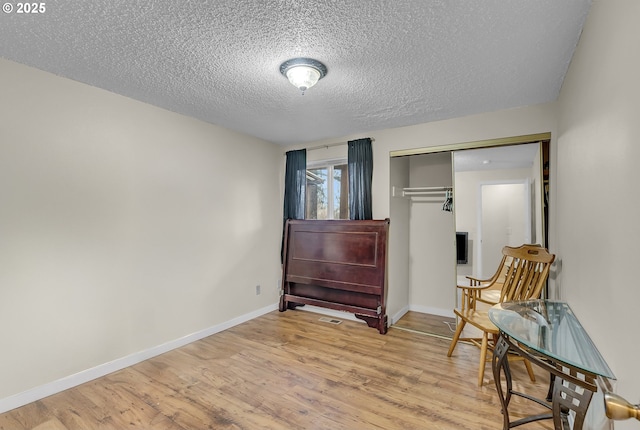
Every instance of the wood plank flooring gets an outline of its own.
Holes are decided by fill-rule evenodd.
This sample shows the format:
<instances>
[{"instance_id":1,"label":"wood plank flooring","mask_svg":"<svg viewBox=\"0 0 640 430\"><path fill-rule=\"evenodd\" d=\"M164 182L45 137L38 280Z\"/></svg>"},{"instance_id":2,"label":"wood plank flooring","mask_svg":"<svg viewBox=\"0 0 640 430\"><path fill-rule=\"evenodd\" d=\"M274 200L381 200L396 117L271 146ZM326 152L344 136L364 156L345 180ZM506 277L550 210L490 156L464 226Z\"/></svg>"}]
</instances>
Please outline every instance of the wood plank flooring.
<instances>
[{"instance_id":1,"label":"wood plank flooring","mask_svg":"<svg viewBox=\"0 0 640 430\"><path fill-rule=\"evenodd\" d=\"M411 311L409 311L401 317L401 319L394 324L394 327L424 333L445 337L451 339L455 331L456 325L456 320L452 317L447 317Z\"/></svg>"},{"instance_id":2,"label":"wood plank flooring","mask_svg":"<svg viewBox=\"0 0 640 430\"><path fill-rule=\"evenodd\" d=\"M502 415L489 368L483 388L475 386L479 351L470 345L459 344L452 358L447 358L448 340L392 328L385 336L361 323L345 320L339 325L319 322L319 314L299 310L280 313L275 311L217 334L96 380L0 415L0 429L21 430L121 429L125 428L182 430L197 429L502 429ZM512 365L516 389L542 397L546 394L548 376L537 369L537 383L531 383L520 362ZM515 397L510 408L512 418L541 411L540 407ZM553 429L549 421L528 424L527 429Z\"/></svg>"}]
</instances>

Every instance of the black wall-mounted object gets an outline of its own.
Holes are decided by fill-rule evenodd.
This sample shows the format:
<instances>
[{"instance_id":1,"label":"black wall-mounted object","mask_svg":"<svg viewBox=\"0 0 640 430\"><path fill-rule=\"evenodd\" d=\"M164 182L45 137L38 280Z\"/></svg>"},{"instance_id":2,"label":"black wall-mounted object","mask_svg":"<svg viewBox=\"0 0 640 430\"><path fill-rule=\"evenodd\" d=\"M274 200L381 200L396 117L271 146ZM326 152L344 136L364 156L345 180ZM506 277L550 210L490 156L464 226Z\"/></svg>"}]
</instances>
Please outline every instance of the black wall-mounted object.
<instances>
[{"instance_id":1,"label":"black wall-mounted object","mask_svg":"<svg viewBox=\"0 0 640 430\"><path fill-rule=\"evenodd\" d=\"M457 264L468 264L468 232L456 232L456 252Z\"/></svg>"}]
</instances>

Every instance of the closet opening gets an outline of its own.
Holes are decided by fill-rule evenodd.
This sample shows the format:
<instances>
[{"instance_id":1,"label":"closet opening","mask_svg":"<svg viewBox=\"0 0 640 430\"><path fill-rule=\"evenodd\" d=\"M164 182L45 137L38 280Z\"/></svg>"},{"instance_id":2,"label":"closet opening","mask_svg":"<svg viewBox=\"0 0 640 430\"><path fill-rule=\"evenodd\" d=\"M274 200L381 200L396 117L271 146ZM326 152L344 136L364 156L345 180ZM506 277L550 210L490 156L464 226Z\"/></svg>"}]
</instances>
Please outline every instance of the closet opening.
<instances>
[{"instance_id":1,"label":"closet opening","mask_svg":"<svg viewBox=\"0 0 640 430\"><path fill-rule=\"evenodd\" d=\"M453 308L459 305L456 285L469 283L465 276L492 275L500 259L501 246L528 243L538 243L547 246L550 133L532 135L394 152L390 154L391 201L390 214L394 231L407 243L393 260L394 270L403 271L407 281L405 313L394 322L394 326L451 338L455 327ZM465 236L466 258L459 258L459 241L461 236Z\"/></svg>"}]
</instances>

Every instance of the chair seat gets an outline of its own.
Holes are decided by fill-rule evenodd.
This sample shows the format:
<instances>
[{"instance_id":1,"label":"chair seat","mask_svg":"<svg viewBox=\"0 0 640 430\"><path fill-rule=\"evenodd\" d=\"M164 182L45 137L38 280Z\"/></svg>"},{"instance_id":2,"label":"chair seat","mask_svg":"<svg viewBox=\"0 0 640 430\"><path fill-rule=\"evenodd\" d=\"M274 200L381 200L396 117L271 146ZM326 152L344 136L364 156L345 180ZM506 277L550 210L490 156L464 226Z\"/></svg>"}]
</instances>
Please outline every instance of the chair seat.
<instances>
[{"instance_id":1,"label":"chair seat","mask_svg":"<svg viewBox=\"0 0 640 430\"><path fill-rule=\"evenodd\" d=\"M468 309L463 311L458 309L454 309L454 313L468 323L474 326L480 330L488 333L497 335L499 332L498 328L490 321L487 311L480 311L472 309Z\"/></svg>"}]
</instances>

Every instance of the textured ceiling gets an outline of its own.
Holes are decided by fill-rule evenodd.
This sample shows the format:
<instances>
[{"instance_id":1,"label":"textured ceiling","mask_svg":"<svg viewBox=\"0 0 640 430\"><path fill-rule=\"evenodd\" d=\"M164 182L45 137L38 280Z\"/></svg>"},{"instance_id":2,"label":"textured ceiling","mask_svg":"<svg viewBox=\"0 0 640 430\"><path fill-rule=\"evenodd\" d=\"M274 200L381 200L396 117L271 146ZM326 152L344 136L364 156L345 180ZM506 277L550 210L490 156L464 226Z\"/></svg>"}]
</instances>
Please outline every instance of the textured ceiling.
<instances>
[{"instance_id":1,"label":"textured ceiling","mask_svg":"<svg viewBox=\"0 0 640 430\"><path fill-rule=\"evenodd\" d=\"M200 1L47 0L44 14L3 13L0 17L0 56L50 72L280 144L300 143L556 100L592 0L315 0L234 0ZM328 75L303 96L279 72L280 63L295 56L313 57L327 65Z\"/></svg>"}]
</instances>

